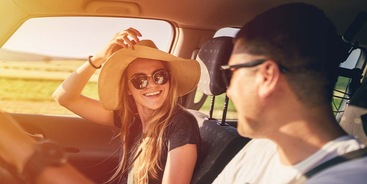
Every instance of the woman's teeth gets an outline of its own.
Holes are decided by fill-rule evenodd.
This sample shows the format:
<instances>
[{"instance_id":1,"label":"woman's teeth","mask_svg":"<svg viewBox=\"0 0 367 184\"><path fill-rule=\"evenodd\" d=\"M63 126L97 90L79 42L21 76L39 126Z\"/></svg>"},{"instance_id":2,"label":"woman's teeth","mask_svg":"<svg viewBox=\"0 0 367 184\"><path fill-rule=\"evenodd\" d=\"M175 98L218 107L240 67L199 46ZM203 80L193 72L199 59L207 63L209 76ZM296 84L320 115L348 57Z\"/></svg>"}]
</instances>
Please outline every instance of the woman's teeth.
<instances>
[{"instance_id":1,"label":"woman's teeth","mask_svg":"<svg viewBox=\"0 0 367 184\"><path fill-rule=\"evenodd\" d=\"M146 96L148 96L146 97L158 95L162 92L160 91L156 91L158 92L147 93L143 95Z\"/></svg>"}]
</instances>

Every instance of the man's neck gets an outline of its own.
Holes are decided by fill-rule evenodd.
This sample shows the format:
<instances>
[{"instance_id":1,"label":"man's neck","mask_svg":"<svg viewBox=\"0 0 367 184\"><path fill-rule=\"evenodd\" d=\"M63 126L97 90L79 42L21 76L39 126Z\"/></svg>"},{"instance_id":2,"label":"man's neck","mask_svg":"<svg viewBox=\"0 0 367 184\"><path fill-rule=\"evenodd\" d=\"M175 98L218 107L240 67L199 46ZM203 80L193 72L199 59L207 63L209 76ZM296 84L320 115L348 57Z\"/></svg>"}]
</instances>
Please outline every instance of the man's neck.
<instances>
[{"instance_id":1,"label":"man's neck","mask_svg":"<svg viewBox=\"0 0 367 184\"><path fill-rule=\"evenodd\" d=\"M281 161L287 165L293 165L298 163L302 161L316 152L320 149L327 143L337 138L346 134L339 125L338 126L333 116L331 117L324 114L324 116L309 116L300 120L290 122L280 127L278 131L270 139L274 141L277 145Z\"/></svg>"}]
</instances>

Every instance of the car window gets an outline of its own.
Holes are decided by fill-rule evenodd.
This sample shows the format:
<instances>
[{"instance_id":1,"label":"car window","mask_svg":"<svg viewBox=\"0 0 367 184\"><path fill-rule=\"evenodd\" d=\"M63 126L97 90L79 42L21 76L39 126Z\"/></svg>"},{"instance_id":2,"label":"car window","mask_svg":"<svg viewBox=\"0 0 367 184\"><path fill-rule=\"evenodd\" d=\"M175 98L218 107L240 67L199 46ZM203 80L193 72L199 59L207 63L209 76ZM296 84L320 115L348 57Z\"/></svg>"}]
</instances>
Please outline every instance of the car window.
<instances>
[{"instance_id":1,"label":"car window","mask_svg":"<svg viewBox=\"0 0 367 184\"><path fill-rule=\"evenodd\" d=\"M85 62L88 56L94 54L107 44L115 34L130 27L134 27L141 32L143 36L141 39L152 39L160 50L169 51L173 38L173 28L169 23L160 20L121 18L87 17L51 17L47 18L32 18L25 22L13 35L0 50L0 102L4 111L19 113L46 114L73 114L59 105L53 100L51 95L64 79L80 65ZM97 71L85 88L83 94L90 97L98 99L97 85L98 71Z\"/></svg>"},{"instance_id":2,"label":"car window","mask_svg":"<svg viewBox=\"0 0 367 184\"><path fill-rule=\"evenodd\" d=\"M339 76L335 87L332 106L333 106L334 113L338 119L339 119L344 111L345 107L347 104L351 96L348 94L348 88L350 85L351 79L347 77L341 76ZM340 67L348 69L353 69L357 68L363 70L364 64L364 57L362 57L362 53L360 49L358 48L352 51L349 56L344 62L340 64Z\"/></svg>"}]
</instances>

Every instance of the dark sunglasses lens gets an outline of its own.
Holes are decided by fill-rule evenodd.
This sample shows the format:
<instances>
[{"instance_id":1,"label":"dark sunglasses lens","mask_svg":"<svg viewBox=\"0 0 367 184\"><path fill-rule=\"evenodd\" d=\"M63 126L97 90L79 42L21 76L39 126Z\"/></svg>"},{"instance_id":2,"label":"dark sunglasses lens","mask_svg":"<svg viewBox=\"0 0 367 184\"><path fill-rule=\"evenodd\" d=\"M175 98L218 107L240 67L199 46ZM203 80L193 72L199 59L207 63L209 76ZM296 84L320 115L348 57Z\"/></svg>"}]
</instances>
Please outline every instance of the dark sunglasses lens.
<instances>
[{"instance_id":1,"label":"dark sunglasses lens","mask_svg":"<svg viewBox=\"0 0 367 184\"><path fill-rule=\"evenodd\" d=\"M138 74L140 75L136 75L132 80L131 78L131 81L133 85L136 89L142 89L146 87L147 87L148 83L148 80L147 76L143 74Z\"/></svg>"},{"instance_id":2,"label":"dark sunglasses lens","mask_svg":"<svg viewBox=\"0 0 367 184\"><path fill-rule=\"evenodd\" d=\"M167 71L161 70L153 74L153 78L155 83L159 85L162 85L168 82L169 78L169 75Z\"/></svg>"}]
</instances>

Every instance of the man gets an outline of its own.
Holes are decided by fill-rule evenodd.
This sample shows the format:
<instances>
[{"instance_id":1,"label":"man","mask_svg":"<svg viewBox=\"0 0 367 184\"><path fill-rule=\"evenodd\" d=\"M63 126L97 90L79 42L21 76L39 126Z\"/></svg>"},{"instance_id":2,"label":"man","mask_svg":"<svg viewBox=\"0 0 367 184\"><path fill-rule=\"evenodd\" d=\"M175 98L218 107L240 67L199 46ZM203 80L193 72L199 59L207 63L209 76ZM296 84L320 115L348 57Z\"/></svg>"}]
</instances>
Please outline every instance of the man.
<instances>
[{"instance_id":1,"label":"man","mask_svg":"<svg viewBox=\"0 0 367 184\"><path fill-rule=\"evenodd\" d=\"M236 36L234 49L228 65L221 67L233 76L226 76L230 85L226 93L231 98L238 112L238 131L242 136L254 139L239 152L216 179L213 183L292 183L304 181L304 174L316 166L332 158L345 153L363 148L364 146L352 137L347 135L338 124L333 115L331 104L333 89L337 79L337 70L339 65L345 58L346 48L337 35L334 25L319 9L310 5L298 3L278 6L259 15L242 27ZM367 157L347 162L327 169L311 178L308 182L323 183L363 183L367 181Z\"/></svg>"}]
</instances>

